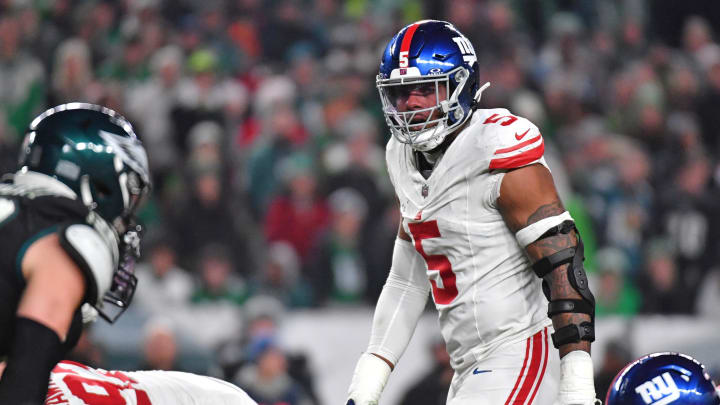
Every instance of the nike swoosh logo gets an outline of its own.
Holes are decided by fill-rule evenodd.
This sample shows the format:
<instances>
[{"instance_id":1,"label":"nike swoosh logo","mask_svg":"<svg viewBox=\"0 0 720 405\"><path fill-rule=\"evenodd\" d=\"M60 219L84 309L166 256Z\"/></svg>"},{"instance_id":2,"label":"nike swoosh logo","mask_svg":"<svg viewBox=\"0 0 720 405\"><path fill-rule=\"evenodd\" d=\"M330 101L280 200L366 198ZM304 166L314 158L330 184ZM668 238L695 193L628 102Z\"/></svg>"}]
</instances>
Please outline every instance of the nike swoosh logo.
<instances>
[{"instance_id":1,"label":"nike swoosh logo","mask_svg":"<svg viewBox=\"0 0 720 405\"><path fill-rule=\"evenodd\" d=\"M473 374L478 374L491 372L493 370L480 370L476 368L476 369L473 370Z\"/></svg>"},{"instance_id":2,"label":"nike swoosh logo","mask_svg":"<svg viewBox=\"0 0 720 405\"><path fill-rule=\"evenodd\" d=\"M518 140L520 140L529 132L530 128L528 128L525 132L519 135L516 132L515 134L515 138Z\"/></svg>"}]
</instances>

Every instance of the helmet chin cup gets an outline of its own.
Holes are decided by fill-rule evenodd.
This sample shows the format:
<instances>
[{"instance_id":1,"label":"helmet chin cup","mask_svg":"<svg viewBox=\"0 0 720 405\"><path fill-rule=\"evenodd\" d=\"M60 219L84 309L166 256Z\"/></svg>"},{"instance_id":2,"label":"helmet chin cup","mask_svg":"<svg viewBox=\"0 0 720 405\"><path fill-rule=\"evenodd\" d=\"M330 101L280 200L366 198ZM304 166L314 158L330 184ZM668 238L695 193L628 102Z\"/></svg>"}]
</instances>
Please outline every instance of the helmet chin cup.
<instances>
[{"instance_id":1,"label":"helmet chin cup","mask_svg":"<svg viewBox=\"0 0 720 405\"><path fill-rule=\"evenodd\" d=\"M444 123L438 123L437 126L420 132L409 137L410 142L406 142L414 149L421 152L427 152L432 150L439 146L443 142L449 131Z\"/></svg>"}]
</instances>

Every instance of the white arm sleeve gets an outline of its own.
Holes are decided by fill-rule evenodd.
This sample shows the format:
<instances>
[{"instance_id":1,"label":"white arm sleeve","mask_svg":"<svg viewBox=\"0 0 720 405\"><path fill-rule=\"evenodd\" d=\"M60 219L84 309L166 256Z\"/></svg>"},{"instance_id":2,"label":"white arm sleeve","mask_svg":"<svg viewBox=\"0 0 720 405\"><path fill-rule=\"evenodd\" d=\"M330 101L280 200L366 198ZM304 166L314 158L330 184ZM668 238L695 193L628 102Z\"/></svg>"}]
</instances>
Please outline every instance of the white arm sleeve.
<instances>
[{"instance_id":1,"label":"white arm sleeve","mask_svg":"<svg viewBox=\"0 0 720 405\"><path fill-rule=\"evenodd\" d=\"M427 302L430 286L426 271L426 266L423 259L414 248L412 243L398 238L395 242L391 269L376 306L373 321L371 336L367 352L378 354L396 365L406 348L413 334L419 319Z\"/></svg>"}]
</instances>

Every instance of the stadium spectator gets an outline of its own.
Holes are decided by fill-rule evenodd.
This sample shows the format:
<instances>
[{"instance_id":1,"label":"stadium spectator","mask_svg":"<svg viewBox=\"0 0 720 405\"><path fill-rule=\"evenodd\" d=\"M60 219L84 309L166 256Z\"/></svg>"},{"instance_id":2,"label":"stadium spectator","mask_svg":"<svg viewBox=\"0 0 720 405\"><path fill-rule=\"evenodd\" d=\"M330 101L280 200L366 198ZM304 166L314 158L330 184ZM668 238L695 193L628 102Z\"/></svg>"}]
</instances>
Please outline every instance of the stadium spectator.
<instances>
[{"instance_id":1,"label":"stadium spectator","mask_svg":"<svg viewBox=\"0 0 720 405\"><path fill-rule=\"evenodd\" d=\"M445 348L444 342L440 340L431 343L430 348L432 361L432 365L429 373L420 378L405 394L400 404L403 405L424 404L429 405L441 405L446 403L448 391L453 374L453 371L450 365L450 358Z\"/></svg>"},{"instance_id":2,"label":"stadium spectator","mask_svg":"<svg viewBox=\"0 0 720 405\"><path fill-rule=\"evenodd\" d=\"M284 241L289 243L296 251L301 259L303 266L308 266L311 252L318 242L329 221L329 211L325 199L320 196L317 187L317 176L313 170L313 163L308 155L297 153L282 161L280 168L286 187L286 192L278 196L271 201L264 223L265 234L268 241Z\"/></svg>"},{"instance_id":3,"label":"stadium spectator","mask_svg":"<svg viewBox=\"0 0 720 405\"><path fill-rule=\"evenodd\" d=\"M13 132L21 136L32 118L42 111L44 105L46 74L40 62L31 50L22 46L23 34L22 20L17 16L9 14L0 18L0 104L6 115L7 124L14 130Z\"/></svg>"},{"instance_id":4,"label":"stadium spectator","mask_svg":"<svg viewBox=\"0 0 720 405\"><path fill-rule=\"evenodd\" d=\"M310 307L314 302L313 293L314 289L309 280L300 274L300 260L294 248L286 242L273 242L268 246L263 270L258 273L251 287L252 295L267 295L275 297L288 308Z\"/></svg>"},{"instance_id":5,"label":"stadium spectator","mask_svg":"<svg viewBox=\"0 0 720 405\"><path fill-rule=\"evenodd\" d=\"M178 350L175 332L172 325L168 320L161 318L152 318L146 323L145 327L142 363L139 365L138 370L152 370L183 371L178 361Z\"/></svg>"},{"instance_id":6,"label":"stadium spectator","mask_svg":"<svg viewBox=\"0 0 720 405\"><path fill-rule=\"evenodd\" d=\"M600 369L595 376L595 387L597 395L601 397L605 397L608 390L612 384L614 379L618 372L626 366L633 358L630 349L627 344L617 340L608 342Z\"/></svg>"},{"instance_id":7,"label":"stadium spectator","mask_svg":"<svg viewBox=\"0 0 720 405\"><path fill-rule=\"evenodd\" d=\"M694 303L690 296L690 292L680 283L680 276L675 259L675 253L667 241L663 240L654 240L647 249L645 271L639 278L639 285L643 285L643 299L640 312L648 314L685 314L690 313Z\"/></svg>"},{"instance_id":8,"label":"stadium spectator","mask_svg":"<svg viewBox=\"0 0 720 405\"><path fill-rule=\"evenodd\" d=\"M206 302L227 303L240 305L247 299L248 295L247 285L243 279L236 274L235 268L229 251L221 245L211 245L206 246L201 252L199 256L197 274L199 278L199 284L189 300L194 303L202 303Z\"/></svg>"},{"instance_id":9,"label":"stadium spectator","mask_svg":"<svg viewBox=\"0 0 720 405\"><path fill-rule=\"evenodd\" d=\"M179 310L189 304L194 288L194 280L185 269L178 267L176 260L177 255L167 236L157 236L155 240L149 243L149 248L145 250L146 261L139 264L136 270L139 283L134 299L136 303L136 308L151 316Z\"/></svg>"},{"instance_id":10,"label":"stadium spectator","mask_svg":"<svg viewBox=\"0 0 720 405\"><path fill-rule=\"evenodd\" d=\"M606 247L597 251L595 258L596 268L595 277L591 282L596 288L596 316L616 315L631 316L637 313L640 297L630 280L629 261L622 249Z\"/></svg>"},{"instance_id":11,"label":"stadium spectator","mask_svg":"<svg viewBox=\"0 0 720 405\"><path fill-rule=\"evenodd\" d=\"M259 403L270 405L286 404L291 405L312 405L312 401L301 385L288 374L288 362L285 354L278 345L273 336L259 336L250 341L247 347L247 356L249 363L239 370L233 381Z\"/></svg>"},{"instance_id":12,"label":"stadium spectator","mask_svg":"<svg viewBox=\"0 0 720 405\"><path fill-rule=\"evenodd\" d=\"M329 299L340 302L358 302L364 297L367 286L368 262L369 253L362 247L363 239L362 227L368 212L368 205L358 192L349 188L341 188L330 194L328 200L331 216L329 228L319 241L316 249L313 253L313 261L310 265L311 279L316 292L316 299L318 303L323 303Z\"/></svg>"}]
</instances>

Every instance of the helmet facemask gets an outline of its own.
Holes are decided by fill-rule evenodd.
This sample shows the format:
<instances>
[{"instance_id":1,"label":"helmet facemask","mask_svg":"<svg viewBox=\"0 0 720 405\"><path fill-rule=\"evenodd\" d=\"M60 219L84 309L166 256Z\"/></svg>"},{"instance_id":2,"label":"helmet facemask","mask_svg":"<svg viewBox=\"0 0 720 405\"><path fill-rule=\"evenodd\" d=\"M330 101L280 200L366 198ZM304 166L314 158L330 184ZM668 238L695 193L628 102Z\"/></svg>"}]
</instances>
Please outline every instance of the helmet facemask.
<instances>
[{"instance_id":1,"label":"helmet facemask","mask_svg":"<svg viewBox=\"0 0 720 405\"><path fill-rule=\"evenodd\" d=\"M434 149L442 143L446 136L465 123L471 114L470 109L464 109L459 102L459 97L470 78L468 70L461 66L445 73L422 76L392 78L388 79L379 74L376 83L380 96L386 121L392 133L399 142L410 145L415 149L421 151L428 151ZM423 86L433 85L435 96L435 106L409 111L398 111L396 103L399 94ZM426 115L425 121L417 121L415 117ZM440 117L436 117L436 112L441 112Z\"/></svg>"},{"instance_id":2,"label":"helmet facemask","mask_svg":"<svg viewBox=\"0 0 720 405\"><path fill-rule=\"evenodd\" d=\"M135 225L132 229L124 233L119 249L120 253L119 264L113 275L113 279L109 290L105 292L102 298L102 302L96 308L101 316L110 323L114 323L125 311L132 301L138 283L137 278L134 273L136 264L140 256L140 244L142 229L139 225Z\"/></svg>"},{"instance_id":3,"label":"helmet facemask","mask_svg":"<svg viewBox=\"0 0 720 405\"><path fill-rule=\"evenodd\" d=\"M143 150L132 144L124 145L123 152L117 153L114 159L114 167L117 172L117 182L122 198L123 208L120 214L109 222L119 236L119 258L118 267L114 273L110 289L104 293L101 305L97 306L99 314L110 323L115 322L129 306L133 298L137 284L137 279L134 273L136 264L140 256L140 246L142 227L136 223L137 210L144 204L148 197L151 187L147 173L143 168L147 167L145 154ZM100 187L97 183L94 188L94 198L103 198ZM102 134L105 139L109 141L106 135Z\"/></svg>"},{"instance_id":4,"label":"helmet facemask","mask_svg":"<svg viewBox=\"0 0 720 405\"><path fill-rule=\"evenodd\" d=\"M136 222L136 213L148 196L151 186L143 180L143 176L121 163L116 163L116 168L123 168L117 177L117 181L123 201L122 213L113 219L109 218L97 219L91 221L96 228L112 230L118 241L118 266L114 273L110 289L105 292L100 301L95 307L100 315L110 323L115 322L131 303L137 283L137 279L134 273L136 263L140 256L140 244L142 229ZM81 196L86 204L93 208L91 218L103 217L97 207L102 206L103 200L114 198L109 187L97 181L91 181L87 175L81 179ZM86 200L91 201L88 205Z\"/></svg>"}]
</instances>

